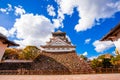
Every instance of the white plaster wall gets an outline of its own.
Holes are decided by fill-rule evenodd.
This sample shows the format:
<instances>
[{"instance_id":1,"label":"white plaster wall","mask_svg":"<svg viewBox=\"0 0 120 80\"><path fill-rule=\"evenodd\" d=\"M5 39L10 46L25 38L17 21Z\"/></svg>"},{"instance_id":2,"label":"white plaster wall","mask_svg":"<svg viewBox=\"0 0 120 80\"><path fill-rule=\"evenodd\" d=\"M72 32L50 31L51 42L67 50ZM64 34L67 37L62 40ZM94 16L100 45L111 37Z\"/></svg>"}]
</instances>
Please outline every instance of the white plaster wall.
<instances>
[{"instance_id":1,"label":"white plaster wall","mask_svg":"<svg viewBox=\"0 0 120 80\"><path fill-rule=\"evenodd\" d=\"M116 40L118 41L114 41L115 46L120 54L120 39Z\"/></svg>"},{"instance_id":2,"label":"white plaster wall","mask_svg":"<svg viewBox=\"0 0 120 80\"><path fill-rule=\"evenodd\" d=\"M7 44L3 44L0 40L0 61L1 61L4 54L6 47L7 49Z\"/></svg>"},{"instance_id":3,"label":"white plaster wall","mask_svg":"<svg viewBox=\"0 0 120 80\"><path fill-rule=\"evenodd\" d=\"M44 51L49 52L68 52L75 51L75 48L45 48Z\"/></svg>"}]
</instances>

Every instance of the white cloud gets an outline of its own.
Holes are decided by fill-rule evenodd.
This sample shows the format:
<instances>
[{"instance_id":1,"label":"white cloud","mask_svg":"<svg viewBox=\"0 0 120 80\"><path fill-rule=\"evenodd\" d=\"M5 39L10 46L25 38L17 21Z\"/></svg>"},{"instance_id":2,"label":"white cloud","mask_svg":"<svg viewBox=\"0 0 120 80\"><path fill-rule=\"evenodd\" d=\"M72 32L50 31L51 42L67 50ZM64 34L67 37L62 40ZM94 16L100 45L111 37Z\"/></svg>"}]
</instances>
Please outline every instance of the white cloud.
<instances>
[{"instance_id":1,"label":"white cloud","mask_svg":"<svg viewBox=\"0 0 120 80\"><path fill-rule=\"evenodd\" d=\"M116 55L116 52L114 51L111 53L114 55Z\"/></svg>"},{"instance_id":2,"label":"white cloud","mask_svg":"<svg viewBox=\"0 0 120 80\"><path fill-rule=\"evenodd\" d=\"M6 8L0 8L0 12L7 14L9 14L9 12L14 11L15 11L15 14L16 16L25 14L25 10L21 7L23 6L18 5L20 6L14 6L14 7L13 9L11 4L7 4L8 7Z\"/></svg>"},{"instance_id":3,"label":"white cloud","mask_svg":"<svg viewBox=\"0 0 120 80\"><path fill-rule=\"evenodd\" d=\"M77 8L77 10L79 14L79 18L78 23L75 27L75 30L78 31L84 31L90 29L96 24L99 23L99 19L102 19L100 18L104 19L108 18L113 17L113 16L116 12L120 11L120 1L118 0L119 1L107 0L67 0L69 1L63 0L54 0L58 3L59 7L58 12L58 16L59 18L56 19L61 19L62 22L64 18L60 18L62 17L60 16L64 16L64 14L71 15L72 15L73 11L74 13L73 9L76 8ZM96 23L95 23L95 19L98 22Z\"/></svg>"},{"instance_id":4,"label":"white cloud","mask_svg":"<svg viewBox=\"0 0 120 80\"><path fill-rule=\"evenodd\" d=\"M8 31L5 27L1 26L0 27L0 33L1 33L7 37L13 37L13 35L15 31L15 29L13 28L9 30ZM13 31L13 29L14 29L14 30Z\"/></svg>"},{"instance_id":5,"label":"white cloud","mask_svg":"<svg viewBox=\"0 0 120 80\"><path fill-rule=\"evenodd\" d=\"M87 59L91 60L96 59L98 56L92 56Z\"/></svg>"},{"instance_id":6,"label":"white cloud","mask_svg":"<svg viewBox=\"0 0 120 80\"><path fill-rule=\"evenodd\" d=\"M30 13L26 13L26 11L21 7L23 6L14 6L14 9L16 10L13 10L16 16L18 16L19 14L20 18L17 18L13 26L10 30L6 30L4 27L0 27L0 32L8 37L12 37L11 36L15 39L14 41L19 44L20 44L20 48L23 48L28 45L33 45L39 47L41 47L39 46L45 44L46 41L48 41L51 35L51 32L54 32L55 27L56 28L58 27L56 27L51 23L49 19L42 15L35 15L31 13L30 15ZM12 5L8 4L8 8L5 8L6 12L5 10L6 14L7 12L12 10Z\"/></svg>"},{"instance_id":7,"label":"white cloud","mask_svg":"<svg viewBox=\"0 0 120 80\"><path fill-rule=\"evenodd\" d=\"M15 8L15 14L16 16L25 14L27 12L21 7L23 6L17 6L13 7Z\"/></svg>"},{"instance_id":8,"label":"white cloud","mask_svg":"<svg viewBox=\"0 0 120 80\"><path fill-rule=\"evenodd\" d=\"M7 9L8 11L12 11L13 9L12 10L12 5L10 4L8 4L8 8Z\"/></svg>"},{"instance_id":9,"label":"white cloud","mask_svg":"<svg viewBox=\"0 0 120 80\"><path fill-rule=\"evenodd\" d=\"M10 4L6 4L9 6L6 8L0 8L0 12L4 13L9 14L9 12L13 10L12 7L12 5Z\"/></svg>"},{"instance_id":10,"label":"white cloud","mask_svg":"<svg viewBox=\"0 0 120 80\"><path fill-rule=\"evenodd\" d=\"M64 20L61 18L57 18L59 19L53 19L53 24L56 28L63 27L64 27L62 21Z\"/></svg>"},{"instance_id":11,"label":"white cloud","mask_svg":"<svg viewBox=\"0 0 120 80\"><path fill-rule=\"evenodd\" d=\"M59 28L57 27L61 26L61 24L60 20L56 19L53 19L53 23L56 28Z\"/></svg>"},{"instance_id":12,"label":"white cloud","mask_svg":"<svg viewBox=\"0 0 120 80\"><path fill-rule=\"evenodd\" d=\"M102 52L109 49L110 48L114 46L114 43L111 41L103 41L95 40L97 41L93 42L93 46L94 46L96 51L98 52Z\"/></svg>"},{"instance_id":13,"label":"white cloud","mask_svg":"<svg viewBox=\"0 0 120 80\"><path fill-rule=\"evenodd\" d=\"M8 11L6 9L2 8L0 8L0 10L1 12L6 13Z\"/></svg>"},{"instance_id":14,"label":"white cloud","mask_svg":"<svg viewBox=\"0 0 120 80\"><path fill-rule=\"evenodd\" d=\"M48 5L47 7L47 11L49 15L54 17L56 14L54 10L55 10L53 6L52 5Z\"/></svg>"},{"instance_id":15,"label":"white cloud","mask_svg":"<svg viewBox=\"0 0 120 80\"><path fill-rule=\"evenodd\" d=\"M87 56L88 54L88 52L85 52L81 55Z\"/></svg>"},{"instance_id":16,"label":"white cloud","mask_svg":"<svg viewBox=\"0 0 120 80\"><path fill-rule=\"evenodd\" d=\"M90 38L89 38L85 40L85 44L89 44L91 40Z\"/></svg>"},{"instance_id":17,"label":"white cloud","mask_svg":"<svg viewBox=\"0 0 120 80\"><path fill-rule=\"evenodd\" d=\"M41 46L39 45L44 44L48 39L49 41L50 35L51 37L51 32L53 32L55 28L48 18L44 17L46 16L41 15L25 14L23 15L21 15L21 17L17 19L16 20L16 21L13 28L11 30L11 34L13 34L14 36L14 33L19 40L15 40L15 42L19 43L21 46L19 47L25 47L26 45L30 45Z\"/></svg>"},{"instance_id":18,"label":"white cloud","mask_svg":"<svg viewBox=\"0 0 120 80\"><path fill-rule=\"evenodd\" d=\"M6 36L7 36L8 38L9 34L8 30L1 26L0 27L0 33L1 33Z\"/></svg>"},{"instance_id":19,"label":"white cloud","mask_svg":"<svg viewBox=\"0 0 120 80\"><path fill-rule=\"evenodd\" d=\"M67 0L56 0L56 1L58 4L59 5L59 9L60 13L65 14L71 15L73 12L73 8L76 6L74 5L78 2L76 2L77 0L72 1L74 0L65 1ZM69 4L69 5L68 6L68 4Z\"/></svg>"},{"instance_id":20,"label":"white cloud","mask_svg":"<svg viewBox=\"0 0 120 80\"><path fill-rule=\"evenodd\" d=\"M64 14L60 8L61 7L57 7L59 8L57 12L58 13L57 18L58 19L53 19L53 22L55 23L53 23L56 28L60 27L64 27L63 22L63 21L65 18Z\"/></svg>"}]
</instances>

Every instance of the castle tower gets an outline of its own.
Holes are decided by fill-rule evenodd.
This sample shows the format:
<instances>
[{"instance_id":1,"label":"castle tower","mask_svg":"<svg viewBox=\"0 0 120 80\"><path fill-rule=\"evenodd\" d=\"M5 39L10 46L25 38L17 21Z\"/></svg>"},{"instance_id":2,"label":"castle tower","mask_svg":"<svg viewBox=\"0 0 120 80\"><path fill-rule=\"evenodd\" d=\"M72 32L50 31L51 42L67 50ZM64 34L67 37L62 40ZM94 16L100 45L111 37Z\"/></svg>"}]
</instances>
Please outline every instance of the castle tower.
<instances>
[{"instance_id":1,"label":"castle tower","mask_svg":"<svg viewBox=\"0 0 120 80\"><path fill-rule=\"evenodd\" d=\"M59 29L57 32L53 32L52 35L52 39L51 37L49 43L48 41L46 45L40 47L44 48L43 49L43 51L48 52L70 52L75 51L75 46L73 46L66 36L66 33L65 32L61 32Z\"/></svg>"},{"instance_id":2,"label":"castle tower","mask_svg":"<svg viewBox=\"0 0 120 80\"><path fill-rule=\"evenodd\" d=\"M81 59L80 58L76 53L75 46L71 44L71 43L66 36L66 33L65 32L61 32L59 29L57 32L53 32L52 34L52 38L50 38L50 41L46 43L46 45L41 46L43 50L40 53L34 60L35 64L34 64L33 68L36 69L43 71L44 74L71 74L86 73L92 73L93 70L92 69L88 63ZM44 72L45 71L47 72Z\"/></svg>"}]
</instances>

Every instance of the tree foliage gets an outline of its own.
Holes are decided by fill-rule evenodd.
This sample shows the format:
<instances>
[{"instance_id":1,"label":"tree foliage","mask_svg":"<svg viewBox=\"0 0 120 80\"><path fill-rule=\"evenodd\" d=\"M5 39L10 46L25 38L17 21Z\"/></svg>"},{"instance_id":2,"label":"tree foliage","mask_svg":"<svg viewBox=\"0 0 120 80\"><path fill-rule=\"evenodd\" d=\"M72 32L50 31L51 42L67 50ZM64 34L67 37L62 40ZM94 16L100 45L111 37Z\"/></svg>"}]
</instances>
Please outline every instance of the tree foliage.
<instances>
[{"instance_id":1,"label":"tree foliage","mask_svg":"<svg viewBox=\"0 0 120 80\"><path fill-rule=\"evenodd\" d=\"M120 65L120 54L117 55L111 59L111 63L116 66L119 65Z\"/></svg>"},{"instance_id":2,"label":"tree foliage","mask_svg":"<svg viewBox=\"0 0 120 80\"><path fill-rule=\"evenodd\" d=\"M39 49L35 46L27 46L23 49L7 48L7 50L6 48L3 58L3 60L9 59L13 59L26 60L31 60L35 58L39 53Z\"/></svg>"},{"instance_id":3,"label":"tree foliage","mask_svg":"<svg viewBox=\"0 0 120 80\"><path fill-rule=\"evenodd\" d=\"M87 61L88 58L86 56L82 55L80 55L80 59L81 58L86 61Z\"/></svg>"},{"instance_id":4,"label":"tree foliage","mask_svg":"<svg viewBox=\"0 0 120 80\"><path fill-rule=\"evenodd\" d=\"M91 62L91 66L94 68L100 67L105 68L113 67L112 66L111 59L114 57L112 55L107 53L108 54L104 54L99 56L95 59L94 58Z\"/></svg>"},{"instance_id":5,"label":"tree foliage","mask_svg":"<svg viewBox=\"0 0 120 80\"><path fill-rule=\"evenodd\" d=\"M91 64L92 68L101 67L102 66L102 62L100 61L98 60L100 59L93 59L91 62Z\"/></svg>"},{"instance_id":6,"label":"tree foliage","mask_svg":"<svg viewBox=\"0 0 120 80\"><path fill-rule=\"evenodd\" d=\"M104 68L108 68L112 67L111 58L104 58L102 62L102 67Z\"/></svg>"},{"instance_id":7,"label":"tree foliage","mask_svg":"<svg viewBox=\"0 0 120 80\"><path fill-rule=\"evenodd\" d=\"M18 50L14 48L7 48L5 51L3 58L3 60L8 59L18 59L19 55L18 54Z\"/></svg>"},{"instance_id":8,"label":"tree foliage","mask_svg":"<svg viewBox=\"0 0 120 80\"><path fill-rule=\"evenodd\" d=\"M39 49L35 46L26 46L26 48L24 48L22 53L21 56L25 58L24 59L28 60L32 60L33 59L38 55L39 51Z\"/></svg>"}]
</instances>

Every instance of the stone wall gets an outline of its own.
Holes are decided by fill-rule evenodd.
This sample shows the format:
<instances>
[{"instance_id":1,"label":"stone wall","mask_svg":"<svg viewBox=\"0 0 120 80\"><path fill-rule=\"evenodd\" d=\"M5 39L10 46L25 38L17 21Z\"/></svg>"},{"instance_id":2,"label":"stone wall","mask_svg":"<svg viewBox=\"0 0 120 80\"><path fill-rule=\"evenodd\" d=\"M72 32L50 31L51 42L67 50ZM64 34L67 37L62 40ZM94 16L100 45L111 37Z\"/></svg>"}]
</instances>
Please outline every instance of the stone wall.
<instances>
[{"instance_id":1,"label":"stone wall","mask_svg":"<svg viewBox=\"0 0 120 80\"><path fill-rule=\"evenodd\" d=\"M27 70L27 74L28 73L33 70L33 72L36 72L31 74L74 74L89 73L93 73L93 72L92 68L88 65L88 63L79 58L75 52L68 52L60 53L62 52L56 53L50 53L42 52L44 53L40 53L33 61L34 62L28 62L30 63L24 62L26 63L19 62L15 63L11 62L4 62L0 63L0 70L20 70L22 69Z\"/></svg>"},{"instance_id":2,"label":"stone wall","mask_svg":"<svg viewBox=\"0 0 120 80\"><path fill-rule=\"evenodd\" d=\"M34 69L45 70L51 70L55 71L53 70L57 71L55 70L60 71L66 71L67 74L72 74L87 73L92 73L93 71L89 64L88 63L79 58L75 52L68 52L64 53L66 52L62 53L61 52L57 53L46 53L45 52L41 53L34 61L35 63L34 65Z\"/></svg>"},{"instance_id":3,"label":"stone wall","mask_svg":"<svg viewBox=\"0 0 120 80\"><path fill-rule=\"evenodd\" d=\"M24 69L28 70L32 69L32 64L34 63L26 63L28 62L24 63L20 62L20 63L6 62L2 62L1 64L0 62L0 70L15 70Z\"/></svg>"}]
</instances>

